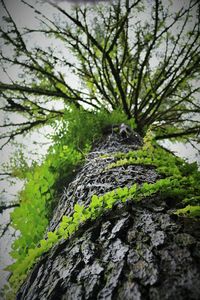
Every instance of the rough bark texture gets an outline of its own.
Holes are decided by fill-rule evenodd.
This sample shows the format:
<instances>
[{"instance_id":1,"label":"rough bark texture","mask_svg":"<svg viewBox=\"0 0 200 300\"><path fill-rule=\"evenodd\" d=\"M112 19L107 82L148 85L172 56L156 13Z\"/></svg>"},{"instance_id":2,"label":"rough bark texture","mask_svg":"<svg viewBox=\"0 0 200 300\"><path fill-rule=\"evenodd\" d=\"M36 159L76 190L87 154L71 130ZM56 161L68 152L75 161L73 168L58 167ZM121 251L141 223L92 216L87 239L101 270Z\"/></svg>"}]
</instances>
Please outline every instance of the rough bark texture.
<instances>
[{"instance_id":1,"label":"rough bark texture","mask_svg":"<svg viewBox=\"0 0 200 300\"><path fill-rule=\"evenodd\" d=\"M112 210L108 211L101 217L94 221L88 221L68 240L60 242L48 253L42 256L40 260L35 266L18 293L17 299L42 300L56 300L103 299L164 300L200 299L200 279L199 268L200 248L198 223L190 220L181 221L171 216L170 211L173 205L171 201L163 202L156 196L137 203L129 201L125 203L117 203ZM140 140L136 135L132 139L124 140L115 133L106 138L104 142L99 144L88 157L86 163L73 182L69 185L60 201L49 228L51 230L55 229L64 214L72 215L74 203L78 202L87 206L93 193L99 195L118 187L131 186L136 182L140 184L144 182L154 182L160 177L152 167L132 165L104 171L106 165L114 160L110 158L101 158L102 154L119 151L127 152L131 149L137 149L140 145Z\"/></svg>"}]
</instances>

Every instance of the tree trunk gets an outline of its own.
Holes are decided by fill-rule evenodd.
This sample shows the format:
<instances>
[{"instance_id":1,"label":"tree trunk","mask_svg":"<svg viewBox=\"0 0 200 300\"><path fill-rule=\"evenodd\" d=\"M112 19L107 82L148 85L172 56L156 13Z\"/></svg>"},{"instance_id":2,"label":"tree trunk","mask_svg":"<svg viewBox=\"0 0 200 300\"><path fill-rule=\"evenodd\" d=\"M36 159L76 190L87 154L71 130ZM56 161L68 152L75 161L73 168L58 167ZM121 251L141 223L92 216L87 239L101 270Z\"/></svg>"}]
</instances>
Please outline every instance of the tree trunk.
<instances>
[{"instance_id":1,"label":"tree trunk","mask_svg":"<svg viewBox=\"0 0 200 300\"><path fill-rule=\"evenodd\" d=\"M130 200L125 203L118 203L110 210L94 221L86 221L70 239L60 242L44 255L34 267L18 293L17 299L42 300L53 300L106 299L143 300L147 299L158 300L200 299L200 287L199 260L200 256L199 229L199 223L187 219L183 221L171 216L170 211L173 207L173 202L160 200L158 195L136 203ZM101 195L118 187L130 186L136 183L141 184L145 182L152 183L160 178L153 167L140 165L130 165L104 171L107 164L113 162L113 158L102 157L102 155L115 152L126 152L137 148L141 145L139 137L135 135L132 139L124 139L115 133L105 137L104 141L98 144L88 156L84 166L73 181L64 192L50 225L49 230L55 230L63 215L72 215L73 207L76 202L88 206L92 195Z\"/></svg>"}]
</instances>

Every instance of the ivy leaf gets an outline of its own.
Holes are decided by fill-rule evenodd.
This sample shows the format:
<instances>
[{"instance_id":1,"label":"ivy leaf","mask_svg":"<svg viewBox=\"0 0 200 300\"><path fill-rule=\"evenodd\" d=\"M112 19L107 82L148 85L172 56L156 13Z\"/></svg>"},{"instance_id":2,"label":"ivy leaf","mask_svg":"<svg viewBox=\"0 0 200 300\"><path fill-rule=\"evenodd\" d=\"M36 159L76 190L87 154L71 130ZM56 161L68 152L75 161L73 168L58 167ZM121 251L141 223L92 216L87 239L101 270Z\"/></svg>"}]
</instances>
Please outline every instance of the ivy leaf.
<instances>
[{"instance_id":1,"label":"ivy leaf","mask_svg":"<svg viewBox=\"0 0 200 300\"><path fill-rule=\"evenodd\" d=\"M92 198L90 206L92 208L94 208L102 206L102 203L97 195L93 195Z\"/></svg>"},{"instance_id":2,"label":"ivy leaf","mask_svg":"<svg viewBox=\"0 0 200 300\"><path fill-rule=\"evenodd\" d=\"M85 207L78 204L75 204L74 209L74 211L80 214L83 212L84 208Z\"/></svg>"},{"instance_id":3,"label":"ivy leaf","mask_svg":"<svg viewBox=\"0 0 200 300\"><path fill-rule=\"evenodd\" d=\"M173 214L181 215L185 215L189 217L200 217L200 206L197 206L187 205L185 208L179 209Z\"/></svg>"},{"instance_id":4,"label":"ivy leaf","mask_svg":"<svg viewBox=\"0 0 200 300\"><path fill-rule=\"evenodd\" d=\"M54 232L48 232L47 234L49 242L55 243L58 239L58 237L56 233Z\"/></svg>"},{"instance_id":5,"label":"ivy leaf","mask_svg":"<svg viewBox=\"0 0 200 300\"><path fill-rule=\"evenodd\" d=\"M47 250L47 244L48 244L46 240L44 240L44 239L40 241L40 244L41 248L45 250L46 248Z\"/></svg>"},{"instance_id":6,"label":"ivy leaf","mask_svg":"<svg viewBox=\"0 0 200 300\"><path fill-rule=\"evenodd\" d=\"M133 195L136 193L137 189L137 184L136 183L132 186L131 187L129 190L129 192L132 196Z\"/></svg>"}]
</instances>

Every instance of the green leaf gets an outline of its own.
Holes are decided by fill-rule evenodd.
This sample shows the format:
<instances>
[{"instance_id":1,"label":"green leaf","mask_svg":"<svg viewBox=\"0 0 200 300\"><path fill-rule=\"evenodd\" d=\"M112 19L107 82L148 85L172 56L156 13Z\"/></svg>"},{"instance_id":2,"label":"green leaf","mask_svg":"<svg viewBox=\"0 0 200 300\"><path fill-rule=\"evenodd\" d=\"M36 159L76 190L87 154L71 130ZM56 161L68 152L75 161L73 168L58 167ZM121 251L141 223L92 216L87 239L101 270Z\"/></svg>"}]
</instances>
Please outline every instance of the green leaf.
<instances>
[{"instance_id":1,"label":"green leaf","mask_svg":"<svg viewBox=\"0 0 200 300\"><path fill-rule=\"evenodd\" d=\"M200 206L197 206L187 205L185 208L179 209L175 212L174 213L180 216L180 215L184 215L190 217L200 217Z\"/></svg>"},{"instance_id":2,"label":"green leaf","mask_svg":"<svg viewBox=\"0 0 200 300\"><path fill-rule=\"evenodd\" d=\"M74 209L74 211L78 213L82 213L84 209L84 206L78 205L80 204L75 204Z\"/></svg>"},{"instance_id":3,"label":"green leaf","mask_svg":"<svg viewBox=\"0 0 200 300\"><path fill-rule=\"evenodd\" d=\"M54 232L49 232L47 233L48 239L48 241L52 242L56 242L58 239L58 237L56 233Z\"/></svg>"},{"instance_id":4,"label":"green leaf","mask_svg":"<svg viewBox=\"0 0 200 300\"><path fill-rule=\"evenodd\" d=\"M47 241L43 239L43 240L40 241L40 245L42 249L46 249L47 247Z\"/></svg>"}]
</instances>

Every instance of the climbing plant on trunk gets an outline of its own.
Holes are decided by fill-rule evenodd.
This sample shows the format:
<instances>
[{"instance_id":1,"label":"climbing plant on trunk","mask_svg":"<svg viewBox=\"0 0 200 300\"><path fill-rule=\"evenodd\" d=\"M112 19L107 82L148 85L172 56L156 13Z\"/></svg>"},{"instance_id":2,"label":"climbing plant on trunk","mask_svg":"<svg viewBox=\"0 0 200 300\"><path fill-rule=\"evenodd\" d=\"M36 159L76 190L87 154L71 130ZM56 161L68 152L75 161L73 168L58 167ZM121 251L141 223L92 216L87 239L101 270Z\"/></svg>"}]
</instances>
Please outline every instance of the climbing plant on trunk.
<instances>
[{"instance_id":1,"label":"climbing plant on trunk","mask_svg":"<svg viewBox=\"0 0 200 300\"><path fill-rule=\"evenodd\" d=\"M42 240L39 247L31 250L24 264L18 267L16 278L11 278L11 285L19 279L20 269L27 268L32 257L40 257L17 294L17 299L134 299L167 299L171 298L190 299L198 299L199 295L198 287L200 282L198 249L199 245L199 222L195 218L200 214L196 206L196 214L192 214L192 206L188 206L186 210L181 210L189 194L193 194L193 202L200 192L192 185L199 180L199 172L176 157L159 146L150 147L147 143L141 149L141 139L135 134L125 139L118 133L112 133L106 136L88 155L85 164L66 190L62 197L51 221L46 239ZM121 156L127 157L126 161L116 164ZM162 156L158 162L158 153L164 153L168 159ZM41 253L47 253L40 258ZM177 217L182 212L182 217ZM138 158L134 161L134 155Z\"/></svg>"}]
</instances>

